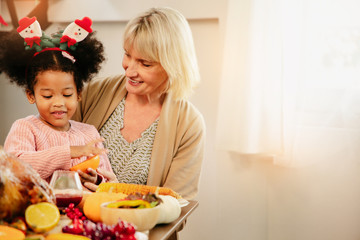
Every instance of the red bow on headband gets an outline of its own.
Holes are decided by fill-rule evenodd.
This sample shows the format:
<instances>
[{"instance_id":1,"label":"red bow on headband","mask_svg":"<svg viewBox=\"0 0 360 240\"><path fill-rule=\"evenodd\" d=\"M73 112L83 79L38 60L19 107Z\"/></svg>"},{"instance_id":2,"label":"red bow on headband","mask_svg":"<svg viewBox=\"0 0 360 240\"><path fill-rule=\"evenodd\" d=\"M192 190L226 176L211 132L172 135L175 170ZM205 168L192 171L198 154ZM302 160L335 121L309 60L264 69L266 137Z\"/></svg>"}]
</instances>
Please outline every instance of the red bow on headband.
<instances>
[{"instance_id":1,"label":"red bow on headband","mask_svg":"<svg viewBox=\"0 0 360 240\"><path fill-rule=\"evenodd\" d=\"M73 45L77 42L75 39L68 37L70 36L65 35L61 37L60 43L68 42L67 43L68 47L72 46Z\"/></svg>"},{"instance_id":2,"label":"red bow on headband","mask_svg":"<svg viewBox=\"0 0 360 240\"><path fill-rule=\"evenodd\" d=\"M0 24L5 25L3 26L8 26L8 25L5 21L1 15L0 16Z\"/></svg>"},{"instance_id":3,"label":"red bow on headband","mask_svg":"<svg viewBox=\"0 0 360 240\"><path fill-rule=\"evenodd\" d=\"M31 38L26 38L24 39L28 46L29 44L30 48L32 47L34 43L40 46L41 39L39 39L41 38L36 36Z\"/></svg>"}]
</instances>

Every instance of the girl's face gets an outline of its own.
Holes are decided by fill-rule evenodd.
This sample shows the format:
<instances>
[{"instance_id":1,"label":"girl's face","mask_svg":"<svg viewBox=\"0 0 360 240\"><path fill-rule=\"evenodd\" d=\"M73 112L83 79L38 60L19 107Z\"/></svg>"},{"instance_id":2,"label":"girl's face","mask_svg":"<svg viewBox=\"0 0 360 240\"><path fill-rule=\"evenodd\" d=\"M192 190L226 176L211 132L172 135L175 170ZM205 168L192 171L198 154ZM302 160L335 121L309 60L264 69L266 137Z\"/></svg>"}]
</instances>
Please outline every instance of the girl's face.
<instances>
[{"instance_id":1,"label":"girl's face","mask_svg":"<svg viewBox=\"0 0 360 240\"><path fill-rule=\"evenodd\" d=\"M128 48L130 49L125 49L125 53L123 59L123 63L122 63L127 78L126 87L128 93L153 98L159 97L160 95L165 89L167 85L168 76L166 72L160 63L147 60L133 48Z\"/></svg>"},{"instance_id":2,"label":"girl's face","mask_svg":"<svg viewBox=\"0 0 360 240\"><path fill-rule=\"evenodd\" d=\"M29 89L26 93L28 100L31 104L36 103L39 114L42 121L54 129L61 131L67 131L70 127L69 121L75 112L80 97L78 94L73 75L69 73L58 71L44 71L37 75L36 80L37 81L34 87L34 93L30 93Z\"/></svg>"}]
</instances>

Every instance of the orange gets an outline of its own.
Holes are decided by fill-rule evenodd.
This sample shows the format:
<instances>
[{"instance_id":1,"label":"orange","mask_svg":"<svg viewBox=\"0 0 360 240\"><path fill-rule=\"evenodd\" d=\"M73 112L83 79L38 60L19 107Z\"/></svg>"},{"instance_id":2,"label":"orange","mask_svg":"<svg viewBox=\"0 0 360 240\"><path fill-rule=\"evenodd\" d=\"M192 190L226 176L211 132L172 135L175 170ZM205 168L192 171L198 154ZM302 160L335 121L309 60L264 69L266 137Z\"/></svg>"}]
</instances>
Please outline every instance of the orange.
<instances>
[{"instance_id":1,"label":"orange","mask_svg":"<svg viewBox=\"0 0 360 240\"><path fill-rule=\"evenodd\" d=\"M95 170L98 168L100 162L100 158L99 155L95 155L95 156L88 159L83 162L80 163L70 168L71 171L75 171L80 170L84 172L86 172L88 168L91 168Z\"/></svg>"},{"instance_id":2,"label":"orange","mask_svg":"<svg viewBox=\"0 0 360 240\"><path fill-rule=\"evenodd\" d=\"M1 225L0 226L0 240L10 240L8 239L15 240L21 240L25 239L25 234L21 231L15 228L7 226Z\"/></svg>"},{"instance_id":3,"label":"orange","mask_svg":"<svg viewBox=\"0 0 360 240\"><path fill-rule=\"evenodd\" d=\"M25 219L27 223L34 232L40 233L48 231L54 228L58 223L60 219L60 214L59 210L56 205L46 202L40 202L42 203L33 204L27 207L25 211Z\"/></svg>"}]
</instances>

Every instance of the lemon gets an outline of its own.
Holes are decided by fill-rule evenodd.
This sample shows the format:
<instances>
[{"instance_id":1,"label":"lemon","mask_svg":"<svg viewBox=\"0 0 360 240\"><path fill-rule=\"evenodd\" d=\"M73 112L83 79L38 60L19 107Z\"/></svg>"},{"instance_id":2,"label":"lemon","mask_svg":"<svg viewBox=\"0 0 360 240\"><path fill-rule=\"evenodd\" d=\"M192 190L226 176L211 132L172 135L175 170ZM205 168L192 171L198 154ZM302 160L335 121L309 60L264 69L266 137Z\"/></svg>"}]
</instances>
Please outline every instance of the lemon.
<instances>
[{"instance_id":1,"label":"lemon","mask_svg":"<svg viewBox=\"0 0 360 240\"><path fill-rule=\"evenodd\" d=\"M59 210L56 205L46 202L42 202L40 203L39 203L28 206L25 212L25 219L27 223L32 229L35 232L39 233L48 231L54 228L58 223L60 218L60 214Z\"/></svg>"}]
</instances>

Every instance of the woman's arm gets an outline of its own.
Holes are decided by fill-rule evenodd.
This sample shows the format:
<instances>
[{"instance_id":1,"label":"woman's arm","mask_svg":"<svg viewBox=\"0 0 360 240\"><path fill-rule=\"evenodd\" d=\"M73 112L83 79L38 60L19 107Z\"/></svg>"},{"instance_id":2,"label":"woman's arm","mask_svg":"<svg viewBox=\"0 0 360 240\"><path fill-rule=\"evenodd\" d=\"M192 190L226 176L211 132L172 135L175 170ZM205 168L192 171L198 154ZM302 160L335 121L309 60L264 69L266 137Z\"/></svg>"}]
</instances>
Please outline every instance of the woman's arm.
<instances>
[{"instance_id":1,"label":"woman's arm","mask_svg":"<svg viewBox=\"0 0 360 240\"><path fill-rule=\"evenodd\" d=\"M205 131L205 125L203 119L200 114L193 122L189 123L187 129L182 137L181 142L174 156L170 166L168 175L164 184L164 187L168 187L181 194L183 198L188 199L193 199L197 194L202 162L204 155Z\"/></svg>"}]
</instances>

